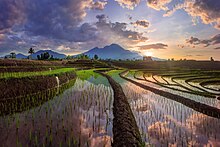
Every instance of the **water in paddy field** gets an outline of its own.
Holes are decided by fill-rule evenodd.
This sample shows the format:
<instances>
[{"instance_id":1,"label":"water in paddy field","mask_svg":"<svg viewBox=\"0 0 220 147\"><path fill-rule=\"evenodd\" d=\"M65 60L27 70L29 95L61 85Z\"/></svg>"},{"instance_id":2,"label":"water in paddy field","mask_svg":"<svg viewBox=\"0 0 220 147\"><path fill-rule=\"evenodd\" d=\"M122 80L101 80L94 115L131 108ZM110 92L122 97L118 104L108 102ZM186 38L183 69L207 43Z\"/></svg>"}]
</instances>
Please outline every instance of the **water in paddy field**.
<instances>
[{"instance_id":1,"label":"water in paddy field","mask_svg":"<svg viewBox=\"0 0 220 147\"><path fill-rule=\"evenodd\" d=\"M142 80L138 80L133 77L128 77L131 79L135 81L151 87L164 91L172 93L189 99L205 104L220 109L220 101L214 98L210 98L203 96L192 94L188 93L175 90L170 89L165 87L162 87L156 84L146 81ZM174 88L178 89L175 87L174 87Z\"/></svg>"},{"instance_id":2,"label":"water in paddy field","mask_svg":"<svg viewBox=\"0 0 220 147\"><path fill-rule=\"evenodd\" d=\"M179 103L153 93L143 89L135 85L124 80L124 81L120 83L129 101L132 110L136 119L136 121L143 139L146 143L155 146L163 147L170 146L211 146L215 147L220 146L220 119L214 118L208 116L198 112ZM220 109L220 101L204 101L203 102L214 106ZM157 86L149 83L147 84L153 86L151 87L160 88ZM202 97L198 97L194 98L199 101ZM193 100L192 95L187 94L187 96L191 96Z\"/></svg>"},{"instance_id":3,"label":"water in paddy field","mask_svg":"<svg viewBox=\"0 0 220 147\"><path fill-rule=\"evenodd\" d=\"M181 104L150 92L143 89L133 84L127 82L122 84L124 91L126 95L129 99L130 105L132 109L136 119L140 131L145 142L155 146L220 146L220 119L213 118L198 112Z\"/></svg>"},{"instance_id":4,"label":"water in paddy field","mask_svg":"<svg viewBox=\"0 0 220 147\"><path fill-rule=\"evenodd\" d=\"M41 146L91 146L96 147L111 146L112 138L113 116L112 112L113 102L113 91L108 82L105 78L95 75L98 77L92 76L82 79L77 78L72 87L68 88L61 94L45 102L41 105L10 115L0 116L0 138L1 146L32 146L36 145ZM220 146L220 119L213 118L193 110L181 104L150 92L139 87L120 78L117 73L112 76L122 87L127 97L139 128L143 140L148 144L155 146L214 146ZM190 94L186 94L166 89L152 83L142 82L144 84L163 90L167 90L172 93L180 95L215 107L220 109L220 102L215 99L206 99L203 97ZM62 89L61 84L59 89Z\"/></svg>"},{"instance_id":5,"label":"water in paddy field","mask_svg":"<svg viewBox=\"0 0 220 147\"><path fill-rule=\"evenodd\" d=\"M55 97L51 100L38 107L19 113L14 114L0 117L0 139L1 145L6 146L28 146L32 145L45 146L51 145L52 146L101 146L99 147L107 146L111 146L112 136L112 124L113 116L112 111L113 95L113 91L111 87L98 82L94 84L86 80L76 79L74 86L68 89L61 95Z\"/></svg>"}]
</instances>

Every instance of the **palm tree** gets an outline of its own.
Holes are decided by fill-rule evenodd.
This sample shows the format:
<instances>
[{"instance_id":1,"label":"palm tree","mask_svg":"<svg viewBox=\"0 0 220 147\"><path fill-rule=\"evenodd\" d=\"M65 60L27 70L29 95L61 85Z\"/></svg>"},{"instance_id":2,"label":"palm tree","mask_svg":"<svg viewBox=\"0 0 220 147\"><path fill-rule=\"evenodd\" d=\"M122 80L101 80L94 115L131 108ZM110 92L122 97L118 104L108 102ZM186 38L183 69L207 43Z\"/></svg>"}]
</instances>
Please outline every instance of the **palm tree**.
<instances>
[{"instance_id":1,"label":"palm tree","mask_svg":"<svg viewBox=\"0 0 220 147\"><path fill-rule=\"evenodd\" d=\"M9 53L11 54L11 58L16 58L16 54L13 52Z\"/></svg>"},{"instance_id":2,"label":"palm tree","mask_svg":"<svg viewBox=\"0 0 220 147\"><path fill-rule=\"evenodd\" d=\"M30 48L28 52L30 54L29 59L32 59L32 54L36 53L35 52L33 48Z\"/></svg>"}]
</instances>

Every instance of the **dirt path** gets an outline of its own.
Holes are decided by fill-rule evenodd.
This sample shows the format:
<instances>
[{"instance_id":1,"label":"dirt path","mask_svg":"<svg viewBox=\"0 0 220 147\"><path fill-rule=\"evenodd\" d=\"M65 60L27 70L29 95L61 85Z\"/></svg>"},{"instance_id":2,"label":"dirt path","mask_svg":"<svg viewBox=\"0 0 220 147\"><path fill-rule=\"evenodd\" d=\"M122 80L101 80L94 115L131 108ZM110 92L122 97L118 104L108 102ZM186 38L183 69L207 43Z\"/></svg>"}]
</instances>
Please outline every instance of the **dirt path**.
<instances>
[{"instance_id":1,"label":"dirt path","mask_svg":"<svg viewBox=\"0 0 220 147\"><path fill-rule=\"evenodd\" d=\"M113 113L114 114L113 125L113 142L112 146L115 147L133 147L138 146L136 147L142 146L142 142L140 133L133 114L129 104L121 86L116 82L108 75L107 76L104 72L96 71L97 72L106 77L108 80L113 89L114 93Z\"/></svg>"}]
</instances>

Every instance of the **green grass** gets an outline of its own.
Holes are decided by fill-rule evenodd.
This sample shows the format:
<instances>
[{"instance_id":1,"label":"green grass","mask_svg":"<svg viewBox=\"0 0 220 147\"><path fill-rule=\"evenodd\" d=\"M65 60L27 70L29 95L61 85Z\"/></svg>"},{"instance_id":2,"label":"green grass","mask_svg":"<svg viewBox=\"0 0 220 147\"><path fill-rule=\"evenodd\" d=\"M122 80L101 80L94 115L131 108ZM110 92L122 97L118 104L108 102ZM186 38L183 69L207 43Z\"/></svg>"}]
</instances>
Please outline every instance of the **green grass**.
<instances>
[{"instance_id":1,"label":"green grass","mask_svg":"<svg viewBox=\"0 0 220 147\"><path fill-rule=\"evenodd\" d=\"M118 75L125 70L122 69L120 70L112 70L108 72L107 71L107 75L111 76L114 80L120 84L125 83L123 82L127 82Z\"/></svg>"},{"instance_id":2,"label":"green grass","mask_svg":"<svg viewBox=\"0 0 220 147\"><path fill-rule=\"evenodd\" d=\"M77 77L81 79L82 80L86 80L90 78L90 77L94 77L95 79L99 77L101 75L93 71L96 70L105 70L108 68L93 68L95 69L84 70L80 70L76 71L76 73Z\"/></svg>"},{"instance_id":3,"label":"green grass","mask_svg":"<svg viewBox=\"0 0 220 147\"><path fill-rule=\"evenodd\" d=\"M120 73L125 70L110 70L112 71L108 71L107 74L108 75L112 76L119 75L119 73Z\"/></svg>"},{"instance_id":4,"label":"green grass","mask_svg":"<svg viewBox=\"0 0 220 147\"><path fill-rule=\"evenodd\" d=\"M94 72L94 69L91 69L87 70L80 70L76 71L77 77L81 79L82 80L86 80L93 76L94 77L98 77L99 75L99 74Z\"/></svg>"},{"instance_id":5,"label":"green grass","mask_svg":"<svg viewBox=\"0 0 220 147\"><path fill-rule=\"evenodd\" d=\"M45 71L33 72L12 72L0 73L0 79L18 78L32 77L35 76L49 76L58 75L68 72L75 71L75 69L73 68L60 68L62 69L57 69L49 71Z\"/></svg>"}]
</instances>

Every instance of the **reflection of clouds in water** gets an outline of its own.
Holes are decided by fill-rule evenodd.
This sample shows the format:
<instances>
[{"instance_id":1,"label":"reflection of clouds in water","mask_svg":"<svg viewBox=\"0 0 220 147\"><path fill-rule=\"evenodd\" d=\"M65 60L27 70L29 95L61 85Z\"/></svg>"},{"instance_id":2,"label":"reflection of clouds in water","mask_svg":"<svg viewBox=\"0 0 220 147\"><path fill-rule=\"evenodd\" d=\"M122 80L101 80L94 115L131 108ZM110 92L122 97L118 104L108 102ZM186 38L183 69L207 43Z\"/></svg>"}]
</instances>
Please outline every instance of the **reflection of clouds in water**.
<instances>
[{"instance_id":1,"label":"reflection of clouds in water","mask_svg":"<svg viewBox=\"0 0 220 147\"><path fill-rule=\"evenodd\" d=\"M205 144L214 144L215 147L216 145L220 146L220 120L215 118L210 117L202 114L192 114L186 121L186 126L195 134L199 137L200 136L201 138ZM200 139L200 144L202 143ZM204 141L208 141L206 142L204 142Z\"/></svg>"},{"instance_id":2,"label":"reflection of clouds in water","mask_svg":"<svg viewBox=\"0 0 220 147\"><path fill-rule=\"evenodd\" d=\"M105 147L111 146L111 138L107 133L104 127L105 126L99 126L98 130L96 130L96 127L94 132L94 128L92 128L94 126L90 126L90 128L87 123L88 123L87 120L82 117L80 117L81 127L80 125L80 130L82 134L82 136L87 136L90 143L88 144L92 147L100 147L107 146Z\"/></svg>"},{"instance_id":3,"label":"reflection of clouds in water","mask_svg":"<svg viewBox=\"0 0 220 147\"><path fill-rule=\"evenodd\" d=\"M122 86L126 96L128 97L132 110L134 114L141 133L143 135L143 139L148 142L154 146L215 146L220 146L220 132L218 132L220 127L220 120L213 118L207 116L195 111L194 110L174 101L165 98L143 89L133 84L129 83L123 83ZM150 110L145 110L148 108ZM220 105L220 103L217 104Z\"/></svg>"},{"instance_id":4,"label":"reflection of clouds in water","mask_svg":"<svg viewBox=\"0 0 220 147\"><path fill-rule=\"evenodd\" d=\"M220 96L219 99L216 105L217 108L220 109Z\"/></svg>"},{"instance_id":5,"label":"reflection of clouds in water","mask_svg":"<svg viewBox=\"0 0 220 147\"><path fill-rule=\"evenodd\" d=\"M87 81L84 81L78 80L76 85L74 85L75 94L74 98L75 97L79 103L78 107L81 114L82 113L83 114L83 118L81 121L81 130L83 134L89 134L90 146L102 146L106 145L111 144L111 136L112 134L108 127L112 128L107 120L112 117L112 113L109 107L112 102L110 101L110 97L113 97L112 93L113 93L112 89L101 84L97 85L95 85ZM81 98L83 99L78 99Z\"/></svg>"},{"instance_id":6,"label":"reflection of clouds in water","mask_svg":"<svg viewBox=\"0 0 220 147\"><path fill-rule=\"evenodd\" d=\"M160 143L164 144L168 143L168 140L171 145L173 141L172 141L169 139L171 134L172 134L172 130L168 128L167 124L168 126L168 123L166 122L157 122L152 125L148 127L148 134L151 139L152 143L156 144Z\"/></svg>"},{"instance_id":7,"label":"reflection of clouds in water","mask_svg":"<svg viewBox=\"0 0 220 147\"><path fill-rule=\"evenodd\" d=\"M108 136L101 136L103 137L97 136L99 137L92 138L91 143L91 145L89 146L94 147L103 147L103 145L106 147L111 147L111 138Z\"/></svg>"},{"instance_id":8,"label":"reflection of clouds in water","mask_svg":"<svg viewBox=\"0 0 220 147\"><path fill-rule=\"evenodd\" d=\"M75 89L75 90L80 91L84 91L88 89L91 85L91 83L87 81L83 81L78 78L77 77L76 82L77 84L74 85Z\"/></svg>"},{"instance_id":9,"label":"reflection of clouds in water","mask_svg":"<svg viewBox=\"0 0 220 147\"><path fill-rule=\"evenodd\" d=\"M136 107L136 111L140 111L146 113L150 111L150 106L147 104L143 104L142 106L139 105Z\"/></svg>"},{"instance_id":10,"label":"reflection of clouds in water","mask_svg":"<svg viewBox=\"0 0 220 147\"><path fill-rule=\"evenodd\" d=\"M83 81L77 78L75 85L60 95L38 107L30 110L26 112L16 114L15 116L0 117L0 142L4 142L3 146L16 146L16 139L18 134L19 141L25 146L30 142L29 139L30 129L32 132L32 136L36 135L40 132L41 136L37 138L39 145L45 141L46 131L48 135L51 127L53 141L52 146L57 146L61 141L63 146L67 146L68 139L72 139L75 141L80 141L82 146L86 146L86 145L98 147L109 146L111 145L112 129L112 124L107 121L110 118L112 118L112 109L113 92L111 88L100 84L99 85L95 85L87 81ZM19 121L19 131L16 135L16 120L11 117L16 117ZM9 125L4 125L8 118L10 118L11 124ZM11 138L7 136L17 136Z\"/></svg>"},{"instance_id":11,"label":"reflection of clouds in water","mask_svg":"<svg viewBox=\"0 0 220 147\"><path fill-rule=\"evenodd\" d=\"M178 121L171 116L164 116L167 120L163 122L159 121L154 123L148 127L148 135L150 140L153 145L158 146L211 146L220 146L220 134L219 130L220 126L220 120L201 114L196 114L198 113L191 115L187 120L186 118L186 123L182 123Z\"/></svg>"}]
</instances>

